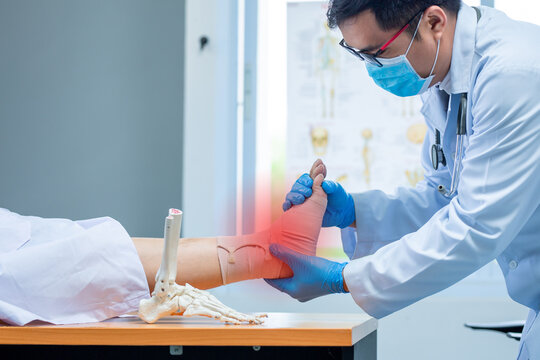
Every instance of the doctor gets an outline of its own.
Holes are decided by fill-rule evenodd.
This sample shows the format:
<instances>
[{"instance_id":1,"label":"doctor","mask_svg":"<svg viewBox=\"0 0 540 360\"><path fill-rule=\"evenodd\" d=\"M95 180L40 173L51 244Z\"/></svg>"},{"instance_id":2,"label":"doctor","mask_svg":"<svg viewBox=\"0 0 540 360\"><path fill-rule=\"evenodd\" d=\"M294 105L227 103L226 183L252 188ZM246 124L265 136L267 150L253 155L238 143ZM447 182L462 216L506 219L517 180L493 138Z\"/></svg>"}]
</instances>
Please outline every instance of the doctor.
<instances>
[{"instance_id":1,"label":"doctor","mask_svg":"<svg viewBox=\"0 0 540 360\"><path fill-rule=\"evenodd\" d=\"M364 63L369 74L378 86L398 96L422 95L423 112L428 128L421 156L426 178L414 188L399 188L394 196L376 190L358 194L349 194L337 183L328 180L322 184L329 198L322 226L337 226L343 229L342 238L344 250L352 260L341 265L321 258L301 255L281 246L272 246L273 254L288 263L295 274L289 279L267 280L271 285L302 301L333 292L350 292L357 304L373 317L381 318L454 284L496 258L505 277L509 294L515 301L530 308L520 347L519 359L540 359L540 187L540 49L537 45L540 38L540 27L512 20L503 13L488 7L473 8L456 0L437 1L421 0L333 0L327 14L330 27L338 26L343 36L341 46ZM305 175L299 178L286 198L284 210L303 202L311 193L312 181Z\"/></svg>"}]
</instances>

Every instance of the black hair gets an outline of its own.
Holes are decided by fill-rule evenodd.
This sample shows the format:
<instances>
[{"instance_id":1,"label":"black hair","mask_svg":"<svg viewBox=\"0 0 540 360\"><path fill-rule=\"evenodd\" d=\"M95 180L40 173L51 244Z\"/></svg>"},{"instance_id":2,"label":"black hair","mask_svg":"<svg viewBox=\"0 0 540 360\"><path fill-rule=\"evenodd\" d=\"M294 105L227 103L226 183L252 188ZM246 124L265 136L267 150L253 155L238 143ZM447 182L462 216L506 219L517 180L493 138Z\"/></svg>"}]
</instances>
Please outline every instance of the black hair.
<instances>
[{"instance_id":1,"label":"black hair","mask_svg":"<svg viewBox=\"0 0 540 360\"><path fill-rule=\"evenodd\" d=\"M457 14L460 8L461 0L330 0L327 13L328 25L331 29L339 25L345 20L355 16L364 11L371 10L374 14L378 25L385 31L401 28L418 13L432 5L438 5L453 14ZM410 34L414 33L420 17L413 20L407 30Z\"/></svg>"}]
</instances>

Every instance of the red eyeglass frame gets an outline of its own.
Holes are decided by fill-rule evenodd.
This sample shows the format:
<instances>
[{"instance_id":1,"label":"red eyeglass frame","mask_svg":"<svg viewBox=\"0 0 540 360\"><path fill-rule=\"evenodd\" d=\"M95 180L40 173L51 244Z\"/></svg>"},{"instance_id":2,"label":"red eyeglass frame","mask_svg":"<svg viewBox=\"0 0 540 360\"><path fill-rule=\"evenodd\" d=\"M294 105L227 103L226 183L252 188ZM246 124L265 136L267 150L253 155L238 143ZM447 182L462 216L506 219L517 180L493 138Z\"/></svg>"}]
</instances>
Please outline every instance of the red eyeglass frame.
<instances>
[{"instance_id":1,"label":"red eyeglass frame","mask_svg":"<svg viewBox=\"0 0 540 360\"><path fill-rule=\"evenodd\" d=\"M342 39L339 44L351 53L359 58L363 61L366 61L370 63L379 67L383 67L377 58L382 52L386 50L387 47L409 27L411 22L420 14L424 12L427 9L422 9L413 16L401 29L374 54L369 54L351 47Z\"/></svg>"}]
</instances>

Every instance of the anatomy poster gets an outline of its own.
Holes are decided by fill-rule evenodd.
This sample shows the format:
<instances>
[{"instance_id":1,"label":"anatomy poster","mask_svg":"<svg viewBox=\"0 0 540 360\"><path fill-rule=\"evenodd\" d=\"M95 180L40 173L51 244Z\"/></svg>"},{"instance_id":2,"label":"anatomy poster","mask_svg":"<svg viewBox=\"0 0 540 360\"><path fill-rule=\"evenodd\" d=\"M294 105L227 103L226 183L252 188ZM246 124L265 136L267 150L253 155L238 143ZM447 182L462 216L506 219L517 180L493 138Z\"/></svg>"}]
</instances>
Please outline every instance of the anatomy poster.
<instances>
[{"instance_id":1,"label":"anatomy poster","mask_svg":"<svg viewBox=\"0 0 540 360\"><path fill-rule=\"evenodd\" d=\"M340 47L341 34L338 29L330 30L326 24L327 2L289 2L287 9L287 122L285 168L287 184L291 185L299 175L309 170L311 162L318 157L323 159L328 169L328 178L339 181L348 192L359 192L371 189L379 189L390 193L400 186L413 186L424 177L420 162L420 153L426 130L423 118L419 111L421 104L419 97L409 98L399 98L378 88L368 76L364 63ZM321 237L322 247L340 247L339 236Z\"/></svg>"}]
</instances>

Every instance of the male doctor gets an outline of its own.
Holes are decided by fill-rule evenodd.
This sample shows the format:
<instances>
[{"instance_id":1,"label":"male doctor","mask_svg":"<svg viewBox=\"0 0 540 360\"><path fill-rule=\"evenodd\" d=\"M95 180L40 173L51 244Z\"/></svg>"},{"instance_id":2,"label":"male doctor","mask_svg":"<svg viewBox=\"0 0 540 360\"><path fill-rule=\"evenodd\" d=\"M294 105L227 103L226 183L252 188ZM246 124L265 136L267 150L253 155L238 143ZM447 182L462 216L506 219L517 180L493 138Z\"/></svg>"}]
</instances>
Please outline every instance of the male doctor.
<instances>
[{"instance_id":1,"label":"male doctor","mask_svg":"<svg viewBox=\"0 0 540 360\"><path fill-rule=\"evenodd\" d=\"M456 0L333 0L327 14L330 27L338 26L343 36L340 45L364 63L369 74L378 86L398 96L422 95L423 112L428 128L421 156L426 178L414 188L399 188L394 196L376 190L350 195L337 183L328 180L322 185L329 198L322 226L337 226L345 230L342 237L344 250L352 261L341 264L316 257L305 256L283 247L272 245L272 252L292 268L294 276L288 279L267 280L271 285L303 302L328 293L349 291L357 304L373 317L381 318L454 284L496 258L505 277L509 294L514 300L530 308L520 347L519 359L540 359L540 138L540 27L509 19L504 13L488 7L473 8ZM303 202L311 193L312 180L304 174L294 184L284 203L284 210ZM347 229L357 229L353 237L347 235Z\"/></svg>"}]
</instances>

